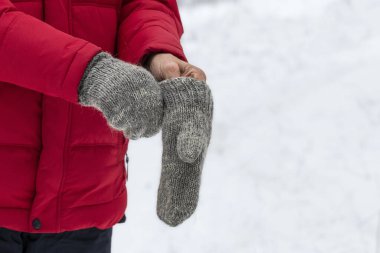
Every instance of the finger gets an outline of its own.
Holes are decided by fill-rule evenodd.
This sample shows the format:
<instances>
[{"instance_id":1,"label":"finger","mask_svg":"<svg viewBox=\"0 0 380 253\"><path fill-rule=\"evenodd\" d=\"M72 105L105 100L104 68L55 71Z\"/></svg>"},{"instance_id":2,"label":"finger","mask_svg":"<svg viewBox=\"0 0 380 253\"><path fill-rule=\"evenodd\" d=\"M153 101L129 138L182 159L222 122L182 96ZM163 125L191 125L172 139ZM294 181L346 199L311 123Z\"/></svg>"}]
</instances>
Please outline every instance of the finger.
<instances>
[{"instance_id":1,"label":"finger","mask_svg":"<svg viewBox=\"0 0 380 253\"><path fill-rule=\"evenodd\" d=\"M207 78L205 72L201 69L197 67L193 66L192 76L190 77L192 77L199 80L204 81L206 81Z\"/></svg>"},{"instance_id":2,"label":"finger","mask_svg":"<svg viewBox=\"0 0 380 253\"><path fill-rule=\"evenodd\" d=\"M207 78L205 72L199 68L187 63L183 64L179 66L182 67L181 76L186 77L191 77L198 80L202 81L206 81Z\"/></svg>"},{"instance_id":3,"label":"finger","mask_svg":"<svg viewBox=\"0 0 380 253\"><path fill-rule=\"evenodd\" d=\"M174 62L170 62L164 65L162 72L162 76L165 78L163 79L169 79L179 77L181 76L180 68L178 63Z\"/></svg>"},{"instance_id":4,"label":"finger","mask_svg":"<svg viewBox=\"0 0 380 253\"><path fill-rule=\"evenodd\" d=\"M184 124L177 138L177 151L179 158L183 161L187 163L192 163L199 157L201 153L206 147L208 142L206 124L202 124L202 120L193 120Z\"/></svg>"},{"instance_id":5,"label":"finger","mask_svg":"<svg viewBox=\"0 0 380 253\"><path fill-rule=\"evenodd\" d=\"M189 77L191 77L201 81L206 81L206 76L203 71L195 71L191 73Z\"/></svg>"}]
</instances>

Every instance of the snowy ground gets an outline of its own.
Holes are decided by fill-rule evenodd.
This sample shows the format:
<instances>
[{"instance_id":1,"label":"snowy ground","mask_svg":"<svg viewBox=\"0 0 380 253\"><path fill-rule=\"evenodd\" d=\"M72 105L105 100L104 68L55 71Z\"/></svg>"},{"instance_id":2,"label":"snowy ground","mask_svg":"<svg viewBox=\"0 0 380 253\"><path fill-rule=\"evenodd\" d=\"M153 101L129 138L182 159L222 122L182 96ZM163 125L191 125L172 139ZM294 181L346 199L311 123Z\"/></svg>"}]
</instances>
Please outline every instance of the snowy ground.
<instances>
[{"instance_id":1,"label":"snowy ground","mask_svg":"<svg viewBox=\"0 0 380 253\"><path fill-rule=\"evenodd\" d=\"M183 42L189 61L206 69L214 94L216 107L213 138L205 167L199 207L194 216L177 228L170 228L158 220L155 213L156 194L159 178L161 146L160 137L130 143L129 194L128 221L114 228L113 253L133 252L191 253L380 253L380 36L380 0L240 0L230 0L180 5L185 31Z\"/></svg>"}]
</instances>

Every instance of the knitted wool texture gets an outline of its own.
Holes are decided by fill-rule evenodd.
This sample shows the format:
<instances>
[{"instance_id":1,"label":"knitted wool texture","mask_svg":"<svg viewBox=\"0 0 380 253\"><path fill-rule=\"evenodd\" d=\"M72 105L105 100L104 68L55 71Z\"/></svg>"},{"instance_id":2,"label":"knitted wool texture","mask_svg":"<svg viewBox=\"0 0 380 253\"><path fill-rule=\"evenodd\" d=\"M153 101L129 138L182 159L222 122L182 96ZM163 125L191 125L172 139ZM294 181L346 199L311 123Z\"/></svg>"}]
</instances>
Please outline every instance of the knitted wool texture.
<instances>
[{"instance_id":1,"label":"knitted wool texture","mask_svg":"<svg viewBox=\"0 0 380 253\"><path fill-rule=\"evenodd\" d=\"M157 199L157 213L159 218L170 226L176 226L188 218L195 211L198 201L202 168L211 136L213 108L213 102L211 92L206 83L190 78L176 78L157 83L153 76L145 69L125 62L115 58L105 52L99 52L87 66L78 88L79 103L84 106L91 106L101 111L111 127L123 131L125 136L130 139L137 139L141 137L150 137L159 131L162 125L163 133L162 137L163 143L162 168Z\"/></svg>"},{"instance_id":2,"label":"knitted wool texture","mask_svg":"<svg viewBox=\"0 0 380 253\"><path fill-rule=\"evenodd\" d=\"M164 99L164 116L162 132L163 145L162 168L157 200L157 214L160 219L171 226L177 226L193 214L196 208L198 202L201 178L201 174L207 150L211 137L213 110L213 103L211 91L205 82L196 80L191 78L177 78L160 82Z\"/></svg>"},{"instance_id":3,"label":"knitted wool texture","mask_svg":"<svg viewBox=\"0 0 380 253\"><path fill-rule=\"evenodd\" d=\"M79 103L84 106L90 106L100 110L110 126L123 132L126 137L130 139L137 139L143 137L150 137L157 133L161 128L163 115L163 103L161 89L154 77L148 71L143 68L123 61L113 57L108 52L99 52L91 61L88 65L85 71L78 88Z\"/></svg>"}]
</instances>

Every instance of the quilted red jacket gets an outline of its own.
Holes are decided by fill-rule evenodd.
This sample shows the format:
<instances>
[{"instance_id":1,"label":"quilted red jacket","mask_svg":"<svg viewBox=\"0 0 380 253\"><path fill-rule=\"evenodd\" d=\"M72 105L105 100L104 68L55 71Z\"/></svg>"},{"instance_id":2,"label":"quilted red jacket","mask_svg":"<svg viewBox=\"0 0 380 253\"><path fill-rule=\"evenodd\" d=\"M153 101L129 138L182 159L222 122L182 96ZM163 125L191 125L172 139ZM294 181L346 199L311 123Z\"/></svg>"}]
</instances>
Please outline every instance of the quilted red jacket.
<instances>
[{"instance_id":1,"label":"quilted red jacket","mask_svg":"<svg viewBox=\"0 0 380 253\"><path fill-rule=\"evenodd\" d=\"M180 42L183 29L175 0L12 0L0 0L0 226L18 231L36 233L55 233L93 227L104 229L113 226L123 217L127 203L126 181L127 175L124 160L128 143L121 132L111 129L99 111L78 104L77 87L87 64L95 54L102 50L108 51L120 59L137 64L150 52L169 52L186 61Z\"/></svg>"}]
</instances>

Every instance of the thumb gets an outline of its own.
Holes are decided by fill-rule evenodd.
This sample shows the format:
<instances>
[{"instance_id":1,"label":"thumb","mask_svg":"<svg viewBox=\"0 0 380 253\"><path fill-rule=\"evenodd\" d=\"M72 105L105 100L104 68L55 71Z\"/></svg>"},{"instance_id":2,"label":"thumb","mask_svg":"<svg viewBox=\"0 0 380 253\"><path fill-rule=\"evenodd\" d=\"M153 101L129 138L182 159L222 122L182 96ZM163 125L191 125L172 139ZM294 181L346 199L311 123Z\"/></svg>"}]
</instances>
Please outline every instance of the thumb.
<instances>
[{"instance_id":1,"label":"thumb","mask_svg":"<svg viewBox=\"0 0 380 253\"><path fill-rule=\"evenodd\" d=\"M187 163L193 163L200 155L202 151L206 148L208 141L208 137L207 133L206 124L199 124L203 121L189 121L183 125L177 139L177 151L179 158L183 161Z\"/></svg>"}]
</instances>

